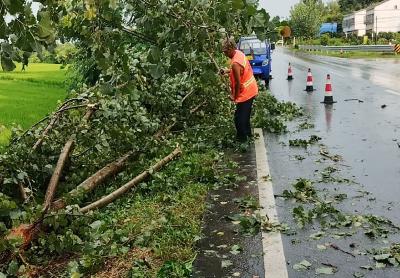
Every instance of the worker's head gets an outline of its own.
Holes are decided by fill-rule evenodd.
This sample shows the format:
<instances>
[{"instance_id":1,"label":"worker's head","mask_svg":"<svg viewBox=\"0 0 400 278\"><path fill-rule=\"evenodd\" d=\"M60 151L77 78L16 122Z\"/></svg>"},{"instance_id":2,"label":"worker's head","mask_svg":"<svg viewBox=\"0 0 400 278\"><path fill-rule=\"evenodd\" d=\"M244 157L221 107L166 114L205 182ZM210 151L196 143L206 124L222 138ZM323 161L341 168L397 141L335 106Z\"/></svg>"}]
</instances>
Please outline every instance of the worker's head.
<instances>
[{"instance_id":1,"label":"worker's head","mask_svg":"<svg viewBox=\"0 0 400 278\"><path fill-rule=\"evenodd\" d=\"M237 48L236 43L233 38L225 38L222 44L222 50L225 55L226 56L230 58L234 58L233 57Z\"/></svg>"}]
</instances>

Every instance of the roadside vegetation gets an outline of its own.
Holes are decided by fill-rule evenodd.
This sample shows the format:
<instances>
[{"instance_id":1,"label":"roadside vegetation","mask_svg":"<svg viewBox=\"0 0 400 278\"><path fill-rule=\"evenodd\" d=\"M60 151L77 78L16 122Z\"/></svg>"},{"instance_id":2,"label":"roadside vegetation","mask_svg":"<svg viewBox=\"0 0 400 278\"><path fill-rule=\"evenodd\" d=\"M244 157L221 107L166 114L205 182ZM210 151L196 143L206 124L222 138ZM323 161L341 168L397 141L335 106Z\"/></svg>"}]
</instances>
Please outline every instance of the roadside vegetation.
<instances>
[{"instance_id":1,"label":"roadside vegetation","mask_svg":"<svg viewBox=\"0 0 400 278\"><path fill-rule=\"evenodd\" d=\"M227 80L219 75L220 65L227 63L220 50L220 42L228 33L236 37L253 31L264 38L269 16L264 10L258 10L253 2L211 1L188 1L172 2L123 0L98 2L88 1L86 5L48 1L40 7L37 21L21 2L4 2L5 13L21 16L11 22L0 35L10 39L1 45L5 81L13 82L27 75L27 79L8 85L27 84L32 87L41 82L41 93L37 98L45 97L49 106L36 118L26 119L28 112L19 118L22 127L13 129L10 140L0 155L0 275L11 277L190 277L196 252L195 245L201 234L201 220L205 207L205 197L210 187L231 184L235 177L233 172L221 173L218 168L228 163L223 151L236 147L232 118L234 106L228 100ZM15 61L26 62L30 52L36 52L39 58L45 57L44 48L54 48L59 37L76 45L71 65L74 74L69 88L62 88L60 75L39 69L35 78L30 63L26 74L17 72ZM261 102L256 105L260 115L277 117L282 106L274 99L275 106L267 107ZM51 93L49 87L61 92L51 102L46 93ZM27 110L41 111L43 105L33 103ZM21 98L27 103L30 91L28 87ZM17 121L19 117L8 117L10 122ZM283 117L278 126L285 126ZM14 26L19 28L16 36Z\"/></svg>"},{"instance_id":2,"label":"roadside vegetation","mask_svg":"<svg viewBox=\"0 0 400 278\"><path fill-rule=\"evenodd\" d=\"M336 51L309 51L291 48L290 49L291 51L297 53L302 53L312 55L326 56L333 57L341 58L360 59L398 59L400 58L400 54L392 53L373 52L353 51L342 51L344 52Z\"/></svg>"}]
</instances>

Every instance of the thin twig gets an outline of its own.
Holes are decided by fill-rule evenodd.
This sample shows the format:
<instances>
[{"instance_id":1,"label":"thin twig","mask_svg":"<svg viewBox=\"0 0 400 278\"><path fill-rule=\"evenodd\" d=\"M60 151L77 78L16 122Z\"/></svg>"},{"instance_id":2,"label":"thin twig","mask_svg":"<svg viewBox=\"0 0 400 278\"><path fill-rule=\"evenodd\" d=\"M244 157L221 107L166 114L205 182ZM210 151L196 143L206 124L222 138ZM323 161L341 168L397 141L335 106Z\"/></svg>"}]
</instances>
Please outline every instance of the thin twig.
<instances>
[{"instance_id":1,"label":"thin twig","mask_svg":"<svg viewBox=\"0 0 400 278\"><path fill-rule=\"evenodd\" d=\"M205 101L203 102L192 109L190 110L190 114L194 114L195 113L206 104L207 104L207 101Z\"/></svg>"},{"instance_id":2,"label":"thin twig","mask_svg":"<svg viewBox=\"0 0 400 278\"><path fill-rule=\"evenodd\" d=\"M182 104L189 96L191 96L194 92L194 90L192 90L187 94L185 95L181 101Z\"/></svg>"},{"instance_id":3,"label":"thin twig","mask_svg":"<svg viewBox=\"0 0 400 278\"><path fill-rule=\"evenodd\" d=\"M334 249L340 251L353 257L357 257L355 255L349 252L342 249L338 246L334 244L329 244L329 248L330 247Z\"/></svg>"}]
</instances>

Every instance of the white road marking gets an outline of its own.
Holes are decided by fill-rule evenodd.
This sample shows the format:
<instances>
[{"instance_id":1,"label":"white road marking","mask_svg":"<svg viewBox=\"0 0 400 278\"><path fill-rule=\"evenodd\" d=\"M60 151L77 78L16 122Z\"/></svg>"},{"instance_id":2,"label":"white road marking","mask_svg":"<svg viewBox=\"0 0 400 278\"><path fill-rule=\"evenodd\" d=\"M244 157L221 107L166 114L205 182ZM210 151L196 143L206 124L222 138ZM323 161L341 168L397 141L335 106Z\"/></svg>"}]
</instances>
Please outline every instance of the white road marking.
<instances>
[{"instance_id":1,"label":"white road marking","mask_svg":"<svg viewBox=\"0 0 400 278\"><path fill-rule=\"evenodd\" d=\"M270 177L270 172L264 138L262 129L257 128L255 131L259 136L255 143L257 170L257 177L259 193L259 199L261 208L260 211L261 215L268 216L270 221L273 222L278 223L277 213L272 183ZM288 275L281 234L280 232L272 232L268 233L262 232L262 239L264 258L265 278L287 278Z\"/></svg>"},{"instance_id":2,"label":"white road marking","mask_svg":"<svg viewBox=\"0 0 400 278\"><path fill-rule=\"evenodd\" d=\"M386 91L386 92L396 95L400 96L400 92L397 92L389 89L387 90Z\"/></svg>"}]
</instances>

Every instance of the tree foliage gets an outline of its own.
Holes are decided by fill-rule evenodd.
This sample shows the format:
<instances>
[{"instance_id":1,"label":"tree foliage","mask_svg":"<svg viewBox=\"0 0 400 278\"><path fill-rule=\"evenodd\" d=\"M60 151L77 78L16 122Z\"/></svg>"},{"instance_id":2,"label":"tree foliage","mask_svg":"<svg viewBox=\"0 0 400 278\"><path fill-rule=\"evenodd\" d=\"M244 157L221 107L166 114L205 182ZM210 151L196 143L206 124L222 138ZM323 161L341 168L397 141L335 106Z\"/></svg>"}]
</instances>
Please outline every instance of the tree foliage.
<instances>
[{"instance_id":1,"label":"tree foliage","mask_svg":"<svg viewBox=\"0 0 400 278\"><path fill-rule=\"evenodd\" d=\"M21 62L27 65L29 56L32 52L36 52L40 58L44 48L50 49L55 46L55 40L57 35L54 18L57 13L57 6L54 2L53 5L43 5L41 10L34 16L32 9L32 1L22 0L10 1L12 0L3 0L0 4L0 53L1 65L4 71L11 71L15 69L14 61ZM37 1L44 4L51 1Z\"/></svg>"},{"instance_id":2,"label":"tree foliage","mask_svg":"<svg viewBox=\"0 0 400 278\"><path fill-rule=\"evenodd\" d=\"M347 13L365 8L375 3L381 2L381 0L360 0L356 1L352 0L340 0L338 1L342 11L344 14Z\"/></svg>"},{"instance_id":3,"label":"tree foliage","mask_svg":"<svg viewBox=\"0 0 400 278\"><path fill-rule=\"evenodd\" d=\"M292 28L295 35L302 37L311 38L315 36L318 32L322 22L323 22L324 5L321 0L302 0L301 2L295 5L291 8L290 15L290 25Z\"/></svg>"},{"instance_id":4,"label":"tree foliage","mask_svg":"<svg viewBox=\"0 0 400 278\"><path fill-rule=\"evenodd\" d=\"M342 23L343 18L343 14L341 10L341 8L338 1L332 1L327 3L324 10L323 21L324 22L334 23L334 22L338 23Z\"/></svg>"},{"instance_id":5,"label":"tree foliage","mask_svg":"<svg viewBox=\"0 0 400 278\"><path fill-rule=\"evenodd\" d=\"M101 0L69 1L41 0L37 18L33 16L28 1L15 1L1 0L0 35L4 42L2 61L7 69L11 69L14 61L18 61L17 54L21 51L41 53L43 48L51 49L56 39L73 42L77 46L73 67L77 75L69 100L64 103L53 114L25 132L14 128L12 144L0 156L0 176L2 212L0 222L2 235L8 234L9 229L23 223L32 223L43 215L43 202L49 182L54 174L62 150L67 142L73 142L74 148L63 165L55 198L65 197L68 202L67 213L76 212L76 206L89 203L127 182L158 158L170 152L179 143L188 149L204 150L209 147L223 147L230 143L231 107L226 97L228 93L225 80L218 75L219 65L226 62L220 53L220 40L227 37L255 33L264 38L269 17L265 10L257 10L258 2L253 0L203 0L199 1L187 0L180 1L172 0ZM81 237L89 240L85 220L68 221L61 217L48 219L44 222L54 228L47 244L45 239L33 243L35 252L48 255L59 254L64 251L75 252L82 246ZM102 187L96 192L75 198L68 197L68 193L94 173L128 152L135 153L136 162L128 165L128 170L107 182L107 187ZM8 250L18 251L12 241L0 240L0 252ZM96 254L101 246L100 240L91 238L97 243L87 243L88 252ZM26 205L19 199L21 187L29 193L29 201ZM90 109L94 111L89 120L81 120ZM7 13L14 16L10 23L5 23L4 17ZM38 147L33 148L39 140L43 140Z\"/></svg>"}]
</instances>

